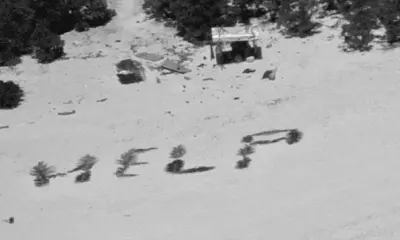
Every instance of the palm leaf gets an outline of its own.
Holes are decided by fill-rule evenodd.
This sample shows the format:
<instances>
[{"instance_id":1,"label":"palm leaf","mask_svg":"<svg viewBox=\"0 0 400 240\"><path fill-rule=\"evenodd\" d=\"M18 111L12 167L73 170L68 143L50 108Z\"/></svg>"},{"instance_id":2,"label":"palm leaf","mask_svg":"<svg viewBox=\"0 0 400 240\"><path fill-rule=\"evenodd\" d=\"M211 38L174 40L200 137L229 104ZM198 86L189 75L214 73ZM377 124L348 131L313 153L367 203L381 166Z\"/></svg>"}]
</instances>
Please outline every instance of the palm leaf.
<instances>
[{"instance_id":1,"label":"palm leaf","mask_svg":"<svg viewBox=\"0 0 400 240\"><path fill-rule=\"evenodd\" d=\"M177 159L181 158L186 154L186 150L184 146L183 145L179 145L175 147L174 147L171 152L170 154L170 158Z\"/></svg>"}]
</instances>

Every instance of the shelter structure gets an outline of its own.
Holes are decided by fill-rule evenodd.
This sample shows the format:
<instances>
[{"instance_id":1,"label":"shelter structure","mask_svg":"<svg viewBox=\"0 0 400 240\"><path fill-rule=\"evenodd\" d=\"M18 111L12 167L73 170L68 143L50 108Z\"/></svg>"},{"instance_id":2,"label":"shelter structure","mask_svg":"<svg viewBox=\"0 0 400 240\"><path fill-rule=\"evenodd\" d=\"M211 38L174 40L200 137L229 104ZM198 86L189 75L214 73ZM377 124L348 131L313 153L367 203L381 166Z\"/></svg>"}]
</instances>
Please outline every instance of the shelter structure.
<instances>
[{"instance_id":1,"label":"shelter structure","mask_svg":"<svg viewBox=\"0 0 400 240\"><path fill-rule=\"evenodd\" d=\"M255 25L249 26L225 27L216 27L211 29L212 38L211 49L211 53L212 59L214 56L214 51L217 64L221 65L225 63L234 61L237 62L244 61L248 57L252 56L256 59L262 59L262 51L260 37Z\"/></svg>"}]
</instances>

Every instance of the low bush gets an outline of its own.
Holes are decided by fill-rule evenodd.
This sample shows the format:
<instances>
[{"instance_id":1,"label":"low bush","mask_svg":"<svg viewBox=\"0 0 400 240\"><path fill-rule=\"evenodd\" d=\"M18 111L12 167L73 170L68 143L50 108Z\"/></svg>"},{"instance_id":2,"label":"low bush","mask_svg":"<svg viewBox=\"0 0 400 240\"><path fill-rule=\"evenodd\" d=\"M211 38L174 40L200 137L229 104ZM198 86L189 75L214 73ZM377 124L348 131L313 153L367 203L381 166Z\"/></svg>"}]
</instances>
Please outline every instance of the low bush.
<instances>
[{"instance_id":1,"label":"low bush","mask_svg":"<svg viewBox=\"0 0 400 240\"><path fill-rule=\"evenodd\" d=\"M181 172L184 166L184 161L180 159L177 159L173 161L169 163L168 163L165 169L166 172L173 173L177 173Z\"/></svg>"},{"instance_id":2,"label":"low bush","mask_svg":"<svg viewBox=\"0 0 400 240\"><path fill-rule=\"evenodd\" d=\"M24 96L24 92L22 88L16 83L12 81L8 81L4 82L5 81L0 80L0 109L13 109L19 106L23 100Z\"/></svg>"},{"instance_id":3,"label":"low bush","mask_svg":"<svg viewBox=\"0 0 400 240\"><path fill-rule=\"evenodd\" d=\"M75 181L77 183L81 183L90 181L91 175L91 171L85 171L76 176Z\"/></svg>"}]
</instances>

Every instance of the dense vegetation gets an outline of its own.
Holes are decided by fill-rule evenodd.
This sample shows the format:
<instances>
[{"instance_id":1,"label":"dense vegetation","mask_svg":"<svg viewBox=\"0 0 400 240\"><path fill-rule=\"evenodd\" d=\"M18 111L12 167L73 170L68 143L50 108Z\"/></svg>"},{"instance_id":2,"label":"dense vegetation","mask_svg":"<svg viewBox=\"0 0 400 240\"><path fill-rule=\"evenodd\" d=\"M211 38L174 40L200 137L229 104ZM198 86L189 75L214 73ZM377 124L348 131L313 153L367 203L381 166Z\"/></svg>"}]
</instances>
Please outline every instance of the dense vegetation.
<instances>
[{"instance_id":1,"label":"dense vegetation","mask_svg":"<svg viewBox=\"0 0 400 240\"><path fill-rule=\"evenodd\" d=\"M368 50L373 37L372 30L383 26L386 31L386 42L391 43L397 41L400 35L400 13L399 0L285 0L145 0L143 7L149 15L159 20L174 24L181 36L188 40L204 41L210 39L210 27L221 26L230 26L238 22L248 23L251 17L261 17L283 28L286 35L305 37L313 33L320 26L314 21L316 15L341 14L347 23L342 26L342 35L348 49L361 50Z\"/></svg>"},{"instance_id":2,"label":"dense vegetation","mask_svg":"<svg viewBox=\"0 0 400 240\"><path fill-rule=\"evenodd\" d=\"M82 32L90 27L95 27L106 24L115 15L115 11L108 9L105 0L75 0L71 1L65 0L2 0L0 3L0 65L6 64L24 54L32 54L42 63L52 62L62 56L64 43L61 39L59 35L75 29Z\"/></svg>"},{"instance_id":3,"label":"dense vegetation","mask_svg":"<svg viewBox=\"0 0 400 240\"><path fill-rule=\"evenodd\" d=\"M22 102L25 94L23 89L18 85L20 84L15 83L12 81L6 81L0 80L0 109L13 109L19 106Z\"/></svg>"}]
</instances>

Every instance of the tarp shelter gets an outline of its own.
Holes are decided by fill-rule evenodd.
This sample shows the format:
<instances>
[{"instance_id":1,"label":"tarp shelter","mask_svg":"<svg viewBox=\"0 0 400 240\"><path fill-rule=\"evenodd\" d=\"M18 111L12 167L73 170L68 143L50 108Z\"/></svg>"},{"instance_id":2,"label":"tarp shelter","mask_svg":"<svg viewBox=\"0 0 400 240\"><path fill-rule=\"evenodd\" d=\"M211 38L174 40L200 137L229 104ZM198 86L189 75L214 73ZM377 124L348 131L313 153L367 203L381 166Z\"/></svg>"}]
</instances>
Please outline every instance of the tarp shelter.
<instances>
[{"instance_id":1,"label":"tarp shelter","mask_svg":"<svg viewBox=\"0 0 400 240\"><path fill-rule=\"evenodd\" d=\"M215 46L215 52L217 64L223 64L225 61L224 53L229 52L234 55L240 54L244 58L243 60L249 56L253 56L257 59L262 59L262 50L260 42L259 33L255 28L255 26L239 26L237 27L215 27L211 29L212 38L211 51L212 56L214 56L214 51L213 46ZM243 50L243 54L238 53ZM236 56L232 56L233 58Z\"/></svg>"}]
</instances>

